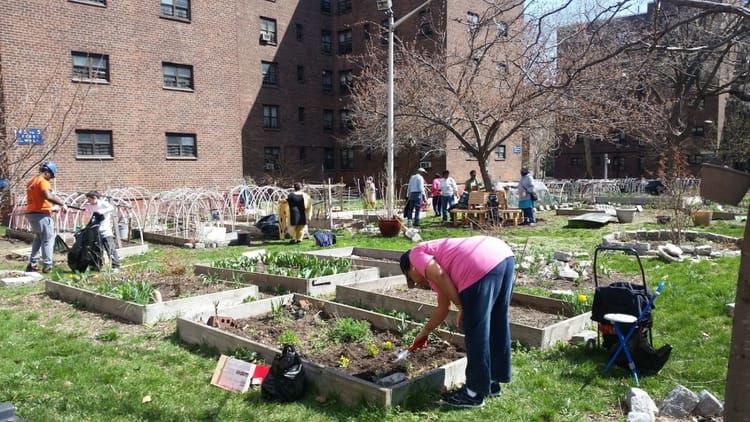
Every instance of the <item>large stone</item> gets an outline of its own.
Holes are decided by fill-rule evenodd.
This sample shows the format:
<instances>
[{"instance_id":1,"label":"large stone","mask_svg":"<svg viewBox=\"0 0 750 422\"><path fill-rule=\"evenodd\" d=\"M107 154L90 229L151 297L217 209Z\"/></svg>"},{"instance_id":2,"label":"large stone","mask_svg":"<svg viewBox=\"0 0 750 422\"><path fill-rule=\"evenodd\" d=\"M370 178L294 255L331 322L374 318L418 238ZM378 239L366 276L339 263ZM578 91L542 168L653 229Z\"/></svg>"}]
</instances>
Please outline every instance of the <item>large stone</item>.
<instances>
[{"instance_id":1,"label":"large stone","mask_svg":"<svg viewBox=\"0 0 750 422\"><path fill-rule=\"evenodd\" d=\"M651 421L658 412L658 408L653 400L648 393L641 389L633 387L629 390L626 397L626 403L630 411L640 413L651 415Z\"/></svg>"},{"instance_id":2,"label":"large stone","mask_svg":"<svg viewBox=\"0 0 750 422\"><path fill-rule=\"evenodd\" d=\"M701 390L698 395L700 401L693 411L695 415L703 417L712 417L721 415L723 411L723 404L716 397L706 390Z\"/></svg>"},{"instance_id":3,"label":"large stone","mask_svg":"<svg viewBox=\"0 0 750 422\"><path fill-rule=\"evenodd\" d=\"M679 385L671 391L660 405L659 408L659 412L661 416L667 416L680 419L688 417L692 413L699 401L699 397L693 392L682 385Z\"/></svg>"}]
</instances>

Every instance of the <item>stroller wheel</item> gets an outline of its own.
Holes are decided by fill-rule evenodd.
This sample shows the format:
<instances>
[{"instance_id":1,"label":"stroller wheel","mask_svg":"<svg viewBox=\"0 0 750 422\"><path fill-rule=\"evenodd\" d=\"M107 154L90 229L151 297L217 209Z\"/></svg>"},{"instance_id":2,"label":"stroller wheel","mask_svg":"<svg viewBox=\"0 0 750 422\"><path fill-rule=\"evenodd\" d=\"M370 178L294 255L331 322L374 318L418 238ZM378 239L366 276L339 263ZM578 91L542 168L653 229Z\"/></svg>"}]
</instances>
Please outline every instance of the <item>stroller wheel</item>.
<instances>
[{"instance_id":1,"label":"stroller wheel","mask_svg":"<svg viewBox=\"0 0 750 422\"><path fill-rule=\"evenodd\" d=\"M596 340L594 339L589 339L585 342L584 347L584 349L586 353L592 353L594 350L596 346Z\"/></svg>"}]
</instances>

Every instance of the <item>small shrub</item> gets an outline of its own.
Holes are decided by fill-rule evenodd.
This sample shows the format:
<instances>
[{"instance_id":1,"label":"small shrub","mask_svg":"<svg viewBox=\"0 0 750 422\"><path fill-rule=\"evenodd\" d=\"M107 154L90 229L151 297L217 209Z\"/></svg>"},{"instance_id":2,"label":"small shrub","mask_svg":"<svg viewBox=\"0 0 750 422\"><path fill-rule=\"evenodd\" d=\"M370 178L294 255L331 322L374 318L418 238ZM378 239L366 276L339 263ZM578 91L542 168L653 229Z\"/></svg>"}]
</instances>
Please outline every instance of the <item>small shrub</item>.
<instances>
[{"instance_id":1,"label":"small shrub","mask_svg":"<svg viewBox=\"0 0 750 422\"><path fill-rule=\"evenodd\" d=\"M366 351L368 356L373 357L377 357L380 351L377 346L373 343L371 343L366 346Z\"/></svg>"},{"instance_id":2,"label":"small shrub","mask_svg":"<svg viewBox=\"0 0 750 422\"><path fill-rule=\"evenodd\" d=\"M338 319L333 326L329 335L332 340L338 343L346 343L363 342L370 338L370 325L369 321L357 320L347 317Z\"/></svg>"},{"instance_id":3,"label":"small shrub","mask_svg":"<svg viewBox=\"0 0 750 422\"><path fill-rule=\"evenodd\" d=\"M296 332L289 330L285 330L279 338L278 340L281 346L287 345L298 346L299 342Z\"/></svg>"},{"instance_id":4,"label":"small shrub","mask_svg":"<svg viewBox=\"0 0 750 422\"><path fill-rule=\"evenodd\" d=\"M382 343L382 348L384 351L388 351L392 349L393 347L393 343L390 341L386 341Z\"/></svg>"}]
</instances>

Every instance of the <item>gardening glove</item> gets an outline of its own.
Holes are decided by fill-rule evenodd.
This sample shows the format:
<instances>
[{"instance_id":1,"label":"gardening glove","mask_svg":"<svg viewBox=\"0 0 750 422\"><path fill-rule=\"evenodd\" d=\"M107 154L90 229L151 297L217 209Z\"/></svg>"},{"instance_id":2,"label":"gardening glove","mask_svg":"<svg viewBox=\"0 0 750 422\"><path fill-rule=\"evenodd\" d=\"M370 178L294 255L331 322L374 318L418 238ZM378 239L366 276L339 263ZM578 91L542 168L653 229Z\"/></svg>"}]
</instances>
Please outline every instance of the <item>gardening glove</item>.
<instances>
[{"instance_id":1,"label":"gardening glove","mask_svg":"<svg viewBox=\"0 0 750 422\"><path fill-rule=\"evenodd\" d=\"M409 348L408 350L410 353L420 348L426 347L427 345L428 339L428 335L423 335L419 334L415 339L413 343Z\"/></svg>"}]
</instances>

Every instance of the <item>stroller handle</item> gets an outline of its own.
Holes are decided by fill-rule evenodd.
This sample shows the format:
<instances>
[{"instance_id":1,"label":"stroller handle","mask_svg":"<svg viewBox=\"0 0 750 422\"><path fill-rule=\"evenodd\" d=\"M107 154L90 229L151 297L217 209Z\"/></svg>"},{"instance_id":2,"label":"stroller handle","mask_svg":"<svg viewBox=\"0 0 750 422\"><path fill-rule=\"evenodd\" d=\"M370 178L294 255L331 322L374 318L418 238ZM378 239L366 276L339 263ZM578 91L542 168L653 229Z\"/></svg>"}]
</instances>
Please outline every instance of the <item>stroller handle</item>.
<instances>
[{"instance_id":1,"label":"stroller handle","mask_svg":"<svg viewBox=\"0 0 750 422\"><path fill-rule=\"evenodd\" d=\"M600 245L595 248L594 260L593 265L593 272L595 287L599 287L598 273L597 269L599 265L597 263L599 252L604 251L612 251L625 253L627 255L631 255L635 257L639 267L642 283L644 287L648 287L647 286L645 275L645 271L642 264L639 253L635 249L631 247L621 246L610 246Z\"/></svg>"}]
</instances>

